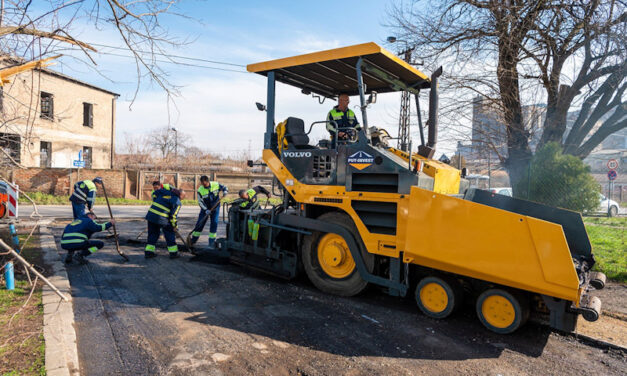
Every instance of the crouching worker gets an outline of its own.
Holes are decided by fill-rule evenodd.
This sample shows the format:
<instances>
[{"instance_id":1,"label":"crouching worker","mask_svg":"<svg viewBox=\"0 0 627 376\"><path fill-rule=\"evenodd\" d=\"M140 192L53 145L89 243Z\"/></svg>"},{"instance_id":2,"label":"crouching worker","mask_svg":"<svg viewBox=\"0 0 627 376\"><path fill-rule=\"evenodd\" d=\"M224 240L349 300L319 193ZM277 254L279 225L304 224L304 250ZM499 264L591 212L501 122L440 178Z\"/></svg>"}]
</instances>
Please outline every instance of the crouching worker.
<instances>
[{"instance_id":1,"label":"crouching worker","mask_svg":"<svg viewBox=\"0 0 627 376\"><path fill-rule=\"evenodd\" d=\"M259 205L258 198L258 194L261 193L265 194L269 200L271 195L268 190L261 186L256 186L247 190L239 190L239 197L244 201L240 203L240 208L245 209L256 209Z\"/></svg>"},{"instance_id":2,"label":"crouching worker","mask_svg":"<svg viewBox=\"0 0 627 376\"><path fill-rule=\"evenodd\" d=\"M84 216L76 219L65 227L61 241L61 247L69 252L64 261L69 264L74 259L80 264L84 264L88 263L86 257L96 252L104 246L104 242L97 240L89 240L93 234L110 228L116 222L112 219L110 222L102 223L98 223L94 221L96 215L92 213L88 213Z\"/></svg>"},{"instance_id":3,"label":"crouching worker","mask_svg":"<svg viewBox=\"0 0 627 376\"><path fill-rule=\"evenodd\" d=\"M156 257L156 244L162 230L163 232L170 258L174 259L179 257L178 248L176 244L177 217L181 206L181 201L185 196L184 191L170 187L170 189L161 188L155 191L153 201L146 216L148 229L147 242L145 249L145 258L151 258Z\"/></svg>"}]
</instances>

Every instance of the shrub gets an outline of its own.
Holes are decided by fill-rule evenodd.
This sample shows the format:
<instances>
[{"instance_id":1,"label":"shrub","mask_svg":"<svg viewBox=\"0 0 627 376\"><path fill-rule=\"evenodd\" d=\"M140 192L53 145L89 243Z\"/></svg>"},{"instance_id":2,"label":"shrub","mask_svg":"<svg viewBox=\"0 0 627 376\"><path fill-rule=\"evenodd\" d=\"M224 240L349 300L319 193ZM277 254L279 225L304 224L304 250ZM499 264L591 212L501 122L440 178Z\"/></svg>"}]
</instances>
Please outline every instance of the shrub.
<instances>
[{"instance_id":1,"label":"shrub","mask_svg":"<svg viewBox=\"0 0 627 376\"><path fill-rule=\"evenodd\" d=\"M599 186L590 173L590 167L584 164L582 160L574 156L563 154L561 146L554 142L547 144L536 152L531 161L531 165L525 177L514 187L516 193L523 192L522 198L556 207L582 212L595 210L599 204ZM523 197L529 187L529 197Z\"/></svg>"}]
</instances>

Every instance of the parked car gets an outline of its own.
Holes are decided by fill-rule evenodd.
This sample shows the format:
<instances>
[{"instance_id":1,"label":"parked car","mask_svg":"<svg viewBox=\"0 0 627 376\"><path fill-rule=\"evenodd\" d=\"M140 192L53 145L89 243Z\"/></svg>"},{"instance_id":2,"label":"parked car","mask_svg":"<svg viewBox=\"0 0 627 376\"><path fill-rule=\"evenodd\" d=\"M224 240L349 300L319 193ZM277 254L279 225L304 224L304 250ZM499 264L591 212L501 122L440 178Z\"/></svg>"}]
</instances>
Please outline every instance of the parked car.
<instances>
[{"instance_id":1,"label":"parked car","mask_svg":"<svg viewBox=\"0 0 627 376\"><path fill-rule=\"evenodd\" d=\"M495 187L497 188L493 188L489 189L490 192L507 196L511 197L513 196L513 192L511 187Z\"/></svg>"},{"instance_id":2,"label":"parked car","mask_svg":"<svg viewBox=\"0 0 627 376\"><path fill-rule=\"evenodd\" d=\"M602 194L599 195L600 204L599 202L598 212L605 214L609 217L614 217L618 215L619 210L619 206L617 202L608 198Z\"/></svg>"}]
</instances>

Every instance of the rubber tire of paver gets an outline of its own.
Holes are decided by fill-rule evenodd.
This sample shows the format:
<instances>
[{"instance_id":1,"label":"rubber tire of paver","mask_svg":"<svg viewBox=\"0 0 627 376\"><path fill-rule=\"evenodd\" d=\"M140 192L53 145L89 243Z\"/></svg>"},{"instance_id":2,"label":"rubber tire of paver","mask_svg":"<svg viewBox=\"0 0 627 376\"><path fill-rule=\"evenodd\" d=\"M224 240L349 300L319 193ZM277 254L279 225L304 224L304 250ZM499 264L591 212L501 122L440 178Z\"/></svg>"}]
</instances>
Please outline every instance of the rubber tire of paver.
<instances>
[{"instance_id":1,"label":"rubber tire of paver","mask_svg":"<svg viewBox=\"0 0 627 376\"><path fill-rule=\"evenodd\" d=\"M618 213L618 208L615 206L611 206L608 212L608 216L611 217L616 217Z\"/></svg>"},{"instance_id":2,"label":"rubber tire of paver","mask_svg":"<svg viewBox=\"0 0 627 376\"><path fill-rule=\"evenodd\" d=\"M314 232L304 237L301 253L302 264L309 279L319 290L328 293L341 296L353 296L360 293L366 288L368 283L363 279L355 266L351 274L343 278L334 278L325 273L318 260L318 244L321 238L328 233ZM358 245L367 270L371 273L374 268L374 255L367 252L355 225L351 218L347 214L336 212L330 212L322 215L316 219L326 223L344 227L352 233Z\"/></svg>"},{"instance_id":3,"label":"rubber tire of paver","mask_svg":"<svg viewBox=\"0 0 627 376\"><path fill-rule=\"evenodd\" d=\"M426 315L432 318L439 319L443 319L449 316L457 310L462 305L463 295L463 291L458 282L452 279L436 277L437 276L427 276L420 281L417 286L415 292L415 296L416 302L420 310ZM427 308L422 300L421 290L431 284L435 284L442 288L446 294L447 299L446 306L442 311L436 312Z\"/></svg>"},{"instance_id":4,"label":"rubber tire of paver","mask_svg":"<svg viewBox=\"0 0 627 376\"><path fill-rule=\"evenodd\" d=\"M529 301L525 295L515 292L505 291L507 290L493 288L485 291L477 298L476 305L476 312L479 319L486 328L494 332L501 334L508 334L512 333L525 324L530 315ZM490 323L484 316L482 308L484 301L491 297L501 297L509 301L514 311L514 319L512 323L506 327L498 327Z\"/></svg>"}]
</instances>

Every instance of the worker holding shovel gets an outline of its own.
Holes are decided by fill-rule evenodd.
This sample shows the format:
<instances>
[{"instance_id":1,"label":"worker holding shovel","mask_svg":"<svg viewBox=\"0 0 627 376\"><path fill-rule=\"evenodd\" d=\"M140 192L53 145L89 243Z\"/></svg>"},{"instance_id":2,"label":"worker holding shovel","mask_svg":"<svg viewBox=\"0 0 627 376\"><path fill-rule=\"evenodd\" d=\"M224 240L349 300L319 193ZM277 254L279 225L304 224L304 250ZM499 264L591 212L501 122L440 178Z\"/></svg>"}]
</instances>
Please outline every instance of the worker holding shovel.
<instances>
[{"instance_id":1,"label":"worker holding shovel","mask_svg":"<svg viewBox=\"0 0 627 376\"><path fill-rule=\"evenodd\" d=\"M169 190L162 188L155 192L155 197L149 210L146 216L148 229L147 243L145 249L145 258L151 258L156 257L156 245L161 231L163 231L169 253L169 258L174 259L179 257L178 248L176 244L177 224L178 213L181 207L181 201L185 196L185 192L181 189L172 188Z\"/></svg>"},{"instance_id":2,"label":"worker holding shovel","mask_svg":"<svg viewBox=\"0 0 627 376\"><path fill-rule=\"evenodd\" d=\"M200 179L201 185L198 189L197 194L198 203L200 207L200 212L195 227L188 237L190 246L197 242L203 230L208 219L210 219L209 240L209 247L213 249L217 235L217 231L219 218L220 202L221 198L219 193L222 192L222 198L228 193L227 187L215 181L210 181L207 175L203 175Z\"/></svg>"}]
</instances>

